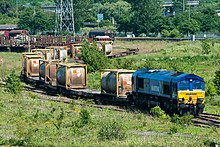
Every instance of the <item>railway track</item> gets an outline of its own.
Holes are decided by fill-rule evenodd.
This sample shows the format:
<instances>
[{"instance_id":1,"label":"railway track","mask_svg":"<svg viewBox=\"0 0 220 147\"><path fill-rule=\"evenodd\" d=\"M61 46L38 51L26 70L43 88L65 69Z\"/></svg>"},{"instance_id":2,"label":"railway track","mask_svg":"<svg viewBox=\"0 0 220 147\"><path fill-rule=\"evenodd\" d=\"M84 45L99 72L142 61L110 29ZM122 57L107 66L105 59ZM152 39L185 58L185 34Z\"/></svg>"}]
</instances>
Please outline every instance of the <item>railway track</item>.
<instances>
[{"instance_id":1,"label":"railway track","mask_svg":"<svg viewBox=\"0 0 220 147\"><path fill-rule=\"evenodd\" d=\"M66 103L69 104L73 103L75 105L79 105L83 107L90 107L102 109L109 109L114 111L125 112L131 112L135 113L137 109L133 108L124 106L119 107L121 106L109 105L110 104L104 105L100 104L96 104L94 99L92 100L94 100L91 104L85 103L82 102L82 101L71 98L70 98L67 96L62 96L55 94L56 93L50 90L49 91L42 88L38 88L34 86L30 85L25 85L24 88L24 90L28 91L36 95L37 95L38 98L45 100L49 100L53 101ZM203 113L198 116L192 119L192 123L193 122L195 126L204 127L210 127L214 126L215 127L220 128L220 115L218 114ZM78 96L81 97L79 96L83 93L81 92L74 91L77 92ZM0 85L3 86L6 84L1 82L0 81ZM93 103L94 101L94 105Z\"/></svg>"},{"instance_id":2,"label":"railway track","mask_svg":"<svg viewBox=\"0 0 220 147\"><path fill-rule=\"evenodd\" d=\"M56 94L53 93L53 91L50 91L50 92L43 89L38 88L37 90L36 87L31 86L29 85L25 85L24 88L26 90L33 93L34 94L35 94L41 99L54 101L59 102L68 103L66 104L74 103L74 105L79 105L85 107L90 107L102 109L109 109L115 111L125 112L128 110L120 108L116 106L107 105L95 104L89 104L81 103L83 102L72 98L71 98L64 96L60 96Z\"/></svg>"},{"instance_id":3,"label":"railway track","mask_svg":"<svg viewBox=\"0 0 220 147\"><path fill-rule=\"evenodd\" d=\"M203 113L201 114L195 118L192 119L192 120L194 124L194 125L202 127L210 127L214 126L215 127L220 128L220 115L217 114Z\"/></svg>"},{"instance_id":4,"label":"railway track","mask_svg":"<svg viewBox=\"0 0 220 147\"><path fill-rule=\"evenodd\" d=\"M109 58L115 58L127 56L134 55L138 54L139 50L138 48L136 49L128 49L125 51L121 52L113 53L109 55L106 56Z\"/></svg>"}]
</instances>

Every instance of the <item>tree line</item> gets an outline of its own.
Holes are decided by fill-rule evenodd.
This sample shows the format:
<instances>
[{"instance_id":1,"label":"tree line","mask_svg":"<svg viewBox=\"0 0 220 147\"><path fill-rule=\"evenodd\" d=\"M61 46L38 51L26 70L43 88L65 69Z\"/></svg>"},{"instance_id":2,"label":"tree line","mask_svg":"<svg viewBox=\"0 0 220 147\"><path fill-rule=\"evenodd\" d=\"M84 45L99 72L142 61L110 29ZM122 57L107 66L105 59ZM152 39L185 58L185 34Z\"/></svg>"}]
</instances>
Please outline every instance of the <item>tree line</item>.
<instances>
[{"instance_id":1,"label":"tree line","mask_svg":"<svg viewBox=\"0 0 220 147\"><path fill-rule=\"evenodd\" d=\"M83 28L83 22L96 22L97 14L103 14L104 20L100 22L100 27L111 28L115 29L119 32L126 34L127 32L131 32L136 35L147 34L161 34L165 37L180 37L187 34L195 34L199 32L207 32L220 33L220 16L218 16L216 12L217 8L220 8L220 2L217 0L200 0L199 6L191 6L190 14L186 0L184 5L181 0L173 0L173 7L169 8L163 7L164 0L73 0L75 27L77 32ZM40 6L43 3L53 3L57 0L41 0L39 1L21 0L17 4L15 0L0 0L0 24L18 24L19 28L29 30L32 34L36 34L39 32L44 32L48 31L51 32L55 31L55 13L43 11ZM171 16L165 16L165 13L170 11L174 11ZM25 4L30 4L27 6L23 5Z\"/></svg>"}]
</instances>

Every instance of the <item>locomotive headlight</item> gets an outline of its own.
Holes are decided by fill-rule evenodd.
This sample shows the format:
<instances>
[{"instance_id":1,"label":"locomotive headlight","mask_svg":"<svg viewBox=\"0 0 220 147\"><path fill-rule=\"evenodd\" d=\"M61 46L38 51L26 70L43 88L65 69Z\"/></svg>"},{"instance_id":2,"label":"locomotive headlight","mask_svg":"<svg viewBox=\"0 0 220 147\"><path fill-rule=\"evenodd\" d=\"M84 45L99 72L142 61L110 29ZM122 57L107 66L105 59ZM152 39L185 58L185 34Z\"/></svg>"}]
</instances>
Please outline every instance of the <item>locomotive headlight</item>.
<instances>
[{"instance_id":1,"label":"locomotive headlight","mask_svg":"<svg viewBox=\"0 0 220 147\"><path fill-rule=\"evenodd\" d=\"M202 98L198 98L198 102L203 102L205 100Z\"/></svg>"},{"instance_id":2,"label":"locomotive headlight","mask_svg":"<svg viewBox=\"0 0 220 147\"><path fill-rule=\"evenodd\" d=\"M179 98L178 101L180 102L184 102L184 98Z\"/></svg>"}]
</instances>

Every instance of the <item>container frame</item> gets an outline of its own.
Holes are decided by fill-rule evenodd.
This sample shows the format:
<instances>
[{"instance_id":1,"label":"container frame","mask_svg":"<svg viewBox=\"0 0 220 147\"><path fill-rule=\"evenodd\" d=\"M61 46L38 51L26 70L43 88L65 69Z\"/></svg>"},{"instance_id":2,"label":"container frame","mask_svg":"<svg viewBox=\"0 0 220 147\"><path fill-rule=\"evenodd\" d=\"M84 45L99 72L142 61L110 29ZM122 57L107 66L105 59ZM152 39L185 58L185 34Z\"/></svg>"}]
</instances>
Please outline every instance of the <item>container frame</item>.
<instances>
[{"instance_id":1,"label":"container frame","mask_svg":"<svg viewBox=\"0 0 220 147\"><path fill-rule=\"evenodd\" d=\"M27 77L31 76L32 77L38 77L39 76L39 72L35 74L34 74L30 72L28 67L31 65L28 63L28 60L33 59L37 59L42 60L44 57L41 55L25 55L23 56L22 57L22 74L26 76ZM24 62L25 58L27 60L26 63L26 71L24 71Z\"/></svg>"},{"instance_id":2,"label":"container frame","mask_svg":"<svg viewBox=\"0 0 220 147\"><path fill-rule=\"evenodd\" d=\"M104 73L109 72L115 73L116 74L115 78L116 76L116 88L115 86L116 90L116 93L108 93L104 92L104 90L102 86L101 85L101 94L110 95L110 96L123 97L127 95L120 95L119 92L119 78L120 74L124 74L133 73L136 71L134 70L118 69L104 69L100 71L101 75L101 82L104 74ZM100 84L102 85L102 83Z\"/></svg>"},{"instance_id":3,"label":"container frame","mask_svg":"<svg viewBox=\"0 0 220 147\"><path fill-rule=\"evenodd\" d=\"M60 84L58 81L57 77L56 75L56 81L57 87L59 87L67 89L80 89L87 88L88 86L88 78L87 65L85 64L67 63L66 64L64 63L58 63L60 64L56 64L56 69L57 71L55 72L58 72L58 68L63 67L65 67L66 76L65 79L65 85ZM75 86L73 85L74 86L69 86L67 80L68 74L67 70L72 67L81 67L85 68L85 85L81 86ZM57 75L57 73L55 74Z\"/></svg>"},{"instance_id":4,"label":"container frame","mask_svg":"<svg viewBox=\"0 0 220 147\"><path fill-rule=\"evenodd\" d=\"M49 60L51 61L45 60L39 60L39 81L41 81L45 83L46 84L51 84L52 86L56 84L56 76L55 79L52 79L49 75L49 69L50 65L54 62L57 64L61 62L60 60ZM45 71L45 75L43 78L40 74L40 66L43 62L45 67L44 71L45 69L44 73ZM58 71L55 71L55 75L56 73ZM55 68L56 70L58 69L56 68Z\"/></svg>"}]
</instances>

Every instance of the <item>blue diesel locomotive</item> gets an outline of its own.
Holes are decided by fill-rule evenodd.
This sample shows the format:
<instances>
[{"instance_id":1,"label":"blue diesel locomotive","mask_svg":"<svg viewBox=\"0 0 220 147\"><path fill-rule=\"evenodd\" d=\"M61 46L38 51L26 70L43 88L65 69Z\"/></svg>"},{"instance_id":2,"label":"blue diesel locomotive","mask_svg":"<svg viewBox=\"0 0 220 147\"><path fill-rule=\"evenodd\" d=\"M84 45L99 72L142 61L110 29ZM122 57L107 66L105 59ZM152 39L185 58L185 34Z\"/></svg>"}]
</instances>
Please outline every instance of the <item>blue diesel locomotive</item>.
<instances>
[{"instance_id":1,"label":"blue diesel locomotive","mask_svg":"<svg viewBox=\"0 0 220 147\"><path fill-rule=\"evenodd\" d=\"M182 72L176 72L165 70L143 68L133 73L132 78L132 89L133 101L138 105L150 108L155 106L159 106L167 112L172 113L177 113L181 115L188 113L196 115L203 112L204 107L205 89L205 84L203 78L196 75Z\"/></svg>"}]
</instances>

